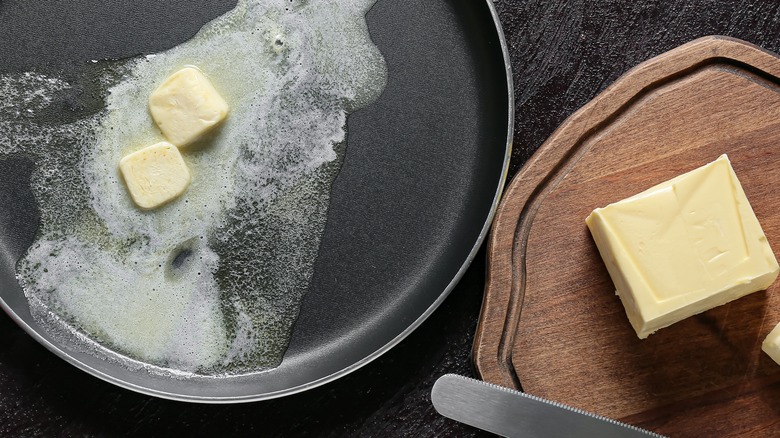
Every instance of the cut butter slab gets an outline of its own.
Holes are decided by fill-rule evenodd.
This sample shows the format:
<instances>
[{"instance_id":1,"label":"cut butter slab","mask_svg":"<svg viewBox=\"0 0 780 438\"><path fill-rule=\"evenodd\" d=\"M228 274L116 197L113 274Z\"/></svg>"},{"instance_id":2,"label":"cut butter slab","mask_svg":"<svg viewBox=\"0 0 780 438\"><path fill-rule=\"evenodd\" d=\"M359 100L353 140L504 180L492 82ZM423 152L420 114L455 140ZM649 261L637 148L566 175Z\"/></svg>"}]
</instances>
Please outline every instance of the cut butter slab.
<instances>
[{"instance_id":1,"label":"cut butter slab","mask_svg":"<svg viewBox=\"0 0 780 438\"><path fill-rule=\"evenodd\" d=\"M149 109L153 119L165 137L173 144L179 147L184 147L193 143L199 139L207 132L223 121L227 116L229 108L227 104L208 79L201 71L193 67L186 67L173 74L150 95L149 102Z\"/></svg>"},{"instance_id":2,"label":"cut butter slab","mask_svg":"<svg viewBox=\"0 0 780 438\"><path fill-rule=\"evenodd\" d=\"M595 210L587 217L586 222L613 281L631 324L640 338L645 338L653 332L689 317L756 291L765 289L778 277L778 264L727 156L722 154L717 160L626 199Z\"/></svg>"},{"instance_id":3,"label":"cut butter slab","mask_svg":"<svg viewBox=\"0 0 780 438\"><path fill-rule=\"evenodd\" d=\"M152 209L160 206L174 199L182 194L190 183L191 177L188 168L177 147L167 142L160 142L123 157L120 162L119 167L131 197L138 207L145 209Z\"/></svg>"},{"instance_id":4,"label":"cut butter slab","mask_svg":"<svg viewBox=\"0 0 780 438\"><path fill-rule=\"evenodd\" d=\"M772 358L776 363L780 364L780 323L774 327L774 328L768 335L765 339L762 344L762 350Z\"/></svg>"}]
</instances>

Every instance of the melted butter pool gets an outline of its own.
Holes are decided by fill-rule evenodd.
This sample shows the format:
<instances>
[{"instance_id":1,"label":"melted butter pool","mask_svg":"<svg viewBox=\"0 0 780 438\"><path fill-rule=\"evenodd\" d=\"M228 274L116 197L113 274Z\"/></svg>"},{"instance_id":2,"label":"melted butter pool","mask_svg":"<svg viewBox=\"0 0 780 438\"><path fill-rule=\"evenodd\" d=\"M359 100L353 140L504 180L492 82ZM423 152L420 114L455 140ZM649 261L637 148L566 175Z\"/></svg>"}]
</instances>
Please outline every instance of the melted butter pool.
<instances>
[{"instance_id":1,"label":"melted butter pool","mask_svg":"<svg viewBox=\"0 0 780 438\"><path fill-rule=\"evenodd\" d=\"M303 295L308 288L326 220L330 188L344 158L346 114L374 101L386 86L385 62L369 38L364 15L376 0L293 1L289 0L241 0L234 10L208 24L192 39L168 51L124 61L94 63L89 92L105 101L105 109L71 122L44 117L78 86L63 79L31 72L0 77L0 157L27 156L37 164L31 183L41 212L41 227L33 245L17 265L17 274L37 321L59 341L129 366L172 375L246 373L277 366L282 360ZM227 123L199 145L183 153L194 179L184 196L158 210L143 212L132 204L116 168L122 156L163 139L147 112L147 97L166 77L187 64L201 68L232 108Z\"/></svg>"}]
</instances>

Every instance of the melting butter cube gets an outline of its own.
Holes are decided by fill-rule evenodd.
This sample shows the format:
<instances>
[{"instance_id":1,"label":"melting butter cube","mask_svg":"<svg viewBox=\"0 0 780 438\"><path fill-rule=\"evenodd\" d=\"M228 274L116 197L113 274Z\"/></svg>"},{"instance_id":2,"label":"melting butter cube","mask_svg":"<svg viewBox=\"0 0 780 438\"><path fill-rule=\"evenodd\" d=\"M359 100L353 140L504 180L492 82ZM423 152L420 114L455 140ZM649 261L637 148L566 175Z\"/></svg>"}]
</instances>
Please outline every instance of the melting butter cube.
<instances>
[{"instance_id":1,"label":"melting butter cube","mask_svg":"<svg viewBox=\"0 0 780 438\"><path fill-rule=\"evenodd\" d=\"M776 363L780 364L780 324L778 324L768 335L765 339L762 344L762 350L772 358Z\"/></svg>"},{"instance_id":2,"label":"melting butter cube","mask_svg":"<svg viewBox=\"0 0 780 438\"><path fill-rule=\"evenodd\" d=\"M778 263L727 157L723 155L713 162L658 185L632 197L593 211L586 221L627 313L628 318L639 338L644 338L661 328L756 291L766 289L778 277Z\"/></svg>"},{"instance_id":3,"label":"melting butter cube","mask_svg":"<svg viewBox=\"0 0 780 438\"><path fill-rule=\"evenodd\" d=\"M170 142L179 147L184 147L198 140L204 134L222 122L227 115L229 109L227 104L210 82L198 69L191 67L186 67L173 74L151 94L149 101L149 108L151 115L163 134Z\"/></svg>"},{"instance_id":4,"label":"melting butter cube","mask_svg":"<svg viewBox=\"0 0 780 438\"><path fill-rule=\"evenodd\" d=\"M119 167L131 197L140 208L151 209L158 207L180 196L187 189L191 179L189 170L177 147L167 142L160 142L123 157L120 162Z\"/></svg>"}]
</instances>

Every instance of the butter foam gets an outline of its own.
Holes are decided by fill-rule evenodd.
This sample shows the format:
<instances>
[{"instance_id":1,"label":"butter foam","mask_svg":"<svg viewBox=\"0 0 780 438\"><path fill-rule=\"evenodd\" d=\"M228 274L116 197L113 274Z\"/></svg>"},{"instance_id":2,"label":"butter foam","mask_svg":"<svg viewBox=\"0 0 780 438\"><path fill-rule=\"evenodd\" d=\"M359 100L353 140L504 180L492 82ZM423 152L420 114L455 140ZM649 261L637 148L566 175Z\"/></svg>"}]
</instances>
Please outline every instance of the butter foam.
<instances>
[{"instance_id":1,"label":"butter foam","mask_svg":"<svg viewBox=\"0 0 780 438\"><path fill-rule=\"evenodd\" d=\"M304 293L309 285L326 218L330 187L343 159L347 113L375 101L386 84L385 62L368 36L364 15L376 0L290 1L240 1L235 9L204 26L194 38L170 50L119 62L95 63L96 93L103 93L105 109L70 122L43 117L74 88L65 79L34 72L0 75L0 159L24 155L37 163L31 182L41 213L41 227L33 245L17 265L17 274L37 321L63 343L136 368L179 376L253 372L280 364ZM148 95L169 75L187 64L199 67L232 108L228 119L201 147L183 154L193 176L191 187L179 199L155 211L145 212L133 206L116 168L122 156L164 139L146 110Z\"/></svg>"}]
</instances>

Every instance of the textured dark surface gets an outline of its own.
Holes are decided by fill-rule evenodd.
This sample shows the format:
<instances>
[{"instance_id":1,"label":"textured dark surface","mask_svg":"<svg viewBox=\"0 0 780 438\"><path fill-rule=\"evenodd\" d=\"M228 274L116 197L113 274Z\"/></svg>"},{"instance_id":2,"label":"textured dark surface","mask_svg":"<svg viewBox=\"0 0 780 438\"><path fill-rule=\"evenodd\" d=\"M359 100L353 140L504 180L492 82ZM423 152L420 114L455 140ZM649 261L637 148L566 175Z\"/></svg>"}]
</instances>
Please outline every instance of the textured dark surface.
<instances>
[{"instance_id":1,"label":"textured dark surface","mask_svg":"<svg viewBox=\"0 0 780 438\"><path fill-rule=\"evenodd\" d=\"M463 280L431 318L398 346L374 362L335 383L284 399L236 406L196 406L154 399L119 389L83 373L52 355L16 326L8 317L0 316L0 435L19 436L122 435L126 434L167 435L178 432L200 435L231 434L261 436L472 436L476 431L438 416L429 403L430 389L437 376L449 372L470 375L469 352L480 304L484 275L484 253L480 253ZM568 115L576 110L633 65L697 37L710 34L725 34L749 41L774 51L780 50L780 4L769 0L719 1L633 1L604 0L508 1L496 1L509 43L514 71L517 105L515 145L511 167L511 175ZM0 13L5 2L0 0Z\"/></svg>"}]
</instances>

